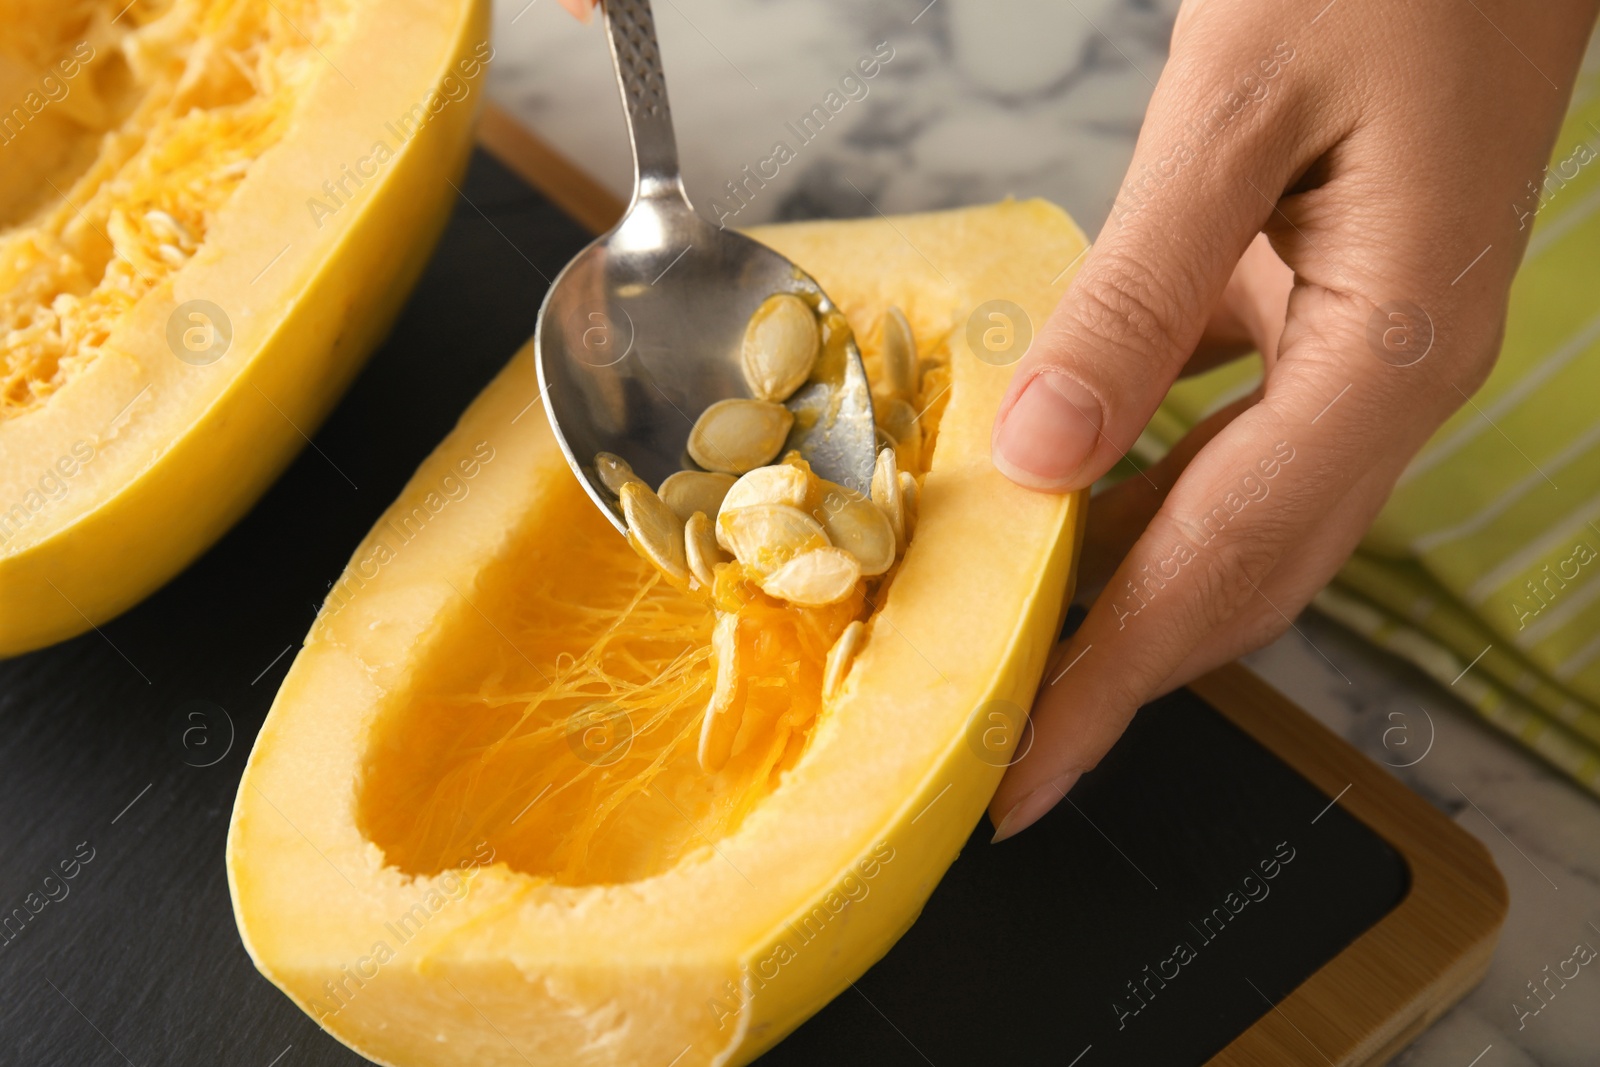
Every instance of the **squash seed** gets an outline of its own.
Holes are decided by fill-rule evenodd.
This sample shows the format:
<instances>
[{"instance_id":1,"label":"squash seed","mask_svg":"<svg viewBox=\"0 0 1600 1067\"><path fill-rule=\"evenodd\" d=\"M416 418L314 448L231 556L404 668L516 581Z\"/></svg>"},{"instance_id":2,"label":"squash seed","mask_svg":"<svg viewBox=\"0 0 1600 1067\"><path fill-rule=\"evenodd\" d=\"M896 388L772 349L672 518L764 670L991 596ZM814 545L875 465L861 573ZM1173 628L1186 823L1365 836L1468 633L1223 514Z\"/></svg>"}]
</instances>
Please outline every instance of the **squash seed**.
<instances>
[{"instance_id":1,"label":"squash seed","mask_svg":"<svg viewBox=\"0 0 1600 1067\"><path fill-rule=\"evenodd\" d=\"M879 455L874 471L871 486L872 500L885 516L892 532L897 552L903 552L908 539L905 520L904 503L895 452L886 447Z\"/></svg>"},{"instance_id":2,"label":"squash seed","mask_svg":"<svg viewBox=\"0 0 1600 1067\"><path fill-rule=\"evenodd\" d=\"M150 210L145 212L144 220L154 228L162 230L167 236L183 246L194 246L193 238L187 229L175 218L167 212L159 210Z\"/></svg>"},{"instance_id":3,"label":"squash seed","mask_svg":"<svg viewBox=\"0 0 1600 1067\"><path fill-rule=\"evenodd\" d=\"M806 513L788 505L755 505L757 506L722 511L716 522L717 543L733 554L745 570L758 579L770 574L799 554L830 545L822 526Z\"/></svg>"},{"instance_id":4,"label":"squash seed","mask_svg":"<svg viewBox=\"0 0 1600 1067\"><path fill-rule=\"evenodd\" d=\"M743 708L740 696L744 686L738 650L738 615L729 613L718 616L712 635L712 649L715 662L715 685L705 713L697 749L697 760L702 769L710 774L722 769L731 754L742 716L735 713Z\"/></svg>"},{"instance_id":5,"label":"squash seed","mask_svg":"<svg viewBox=\"0 0 1600 1067\"><path fill-rule=\"evenodd\" d=\"M742 474L768 463L779 453L794 421L794 415L780 404L764 400L726 399L710 405L698 418L689 436L687 447L692 460L707 470L733 474Z\"/></svg>"},{"instance_id":6,"label":"squash seed","mask_svg":"<svg viewBox=\"0 0 1600 1067\"><path fill-rule=\"evenodd\" d=\"M841 687L855 656L863 641L865 632L865 624L858 619L848 624L829 650L826 657L822 690L823 700L831 699Z\"/></svg>"},{"instance_id":7,"label":"squash seed","mask_svg":"<svg viewBox=\"0 0 1600 1067\"><path fill-rule=\"evenodd\" d=\"M833 545L851 553L857 560L863 576L873 576L884 573L892 566L897 554L897 538L890 521L871 499L830 482L822 482L825 490L821 504L811 513L821 521L824 531Z\"/></svg>"},{"instance_id":8,"label":"squash seed","mask_svg":"<svg viewBox=\"0 0 1600 1067\"><path fill-rule=\"evenodd\" d=\"M620 497L623 485L633 482L649 488L646 483L634 473L630 465L620 457L608 452L596 453L594 464L596 472L602 484L612 493Z\"/></svg>"},{"instance_id":9,"label":"squash seed","mask_svg":"<svg viewBox=\"0 0 1600 1067\"><path fill-rule=\"evenodd\" d=\"M755 396L764 400L778 402L785 400L807 380L816 361L819 344L819 332L815 315L809 305L794 294L780 293L767 298L748 321L741 351L741 365L747 382Z\"/></svg>"},{"instance_id":10,"label":"squash seed","mask_svg":"<svg viewBox=\"0 0 1600 1067\"><path fill-rule=\"evenodd\" d=\"M901 399L892 399L883 405L883 410L878 419L878 426L895 444L896 457L901 468L914 469L920 465L921 441L921 430L917 414L910 404Z\"/></svg>"},{"instance_id":11,"label":"squash seed","mask_svg":"<svg viewBox=\"0 0 1600 1067\"><path fill-rule=\"evenodd\" d=\"M642 480L623 483L619 496L629 531L629 539L640 553L670 580L681 585L687 583L689 575L685 546L685 525Z\"/></svg>"},{"instance_id":12,"label":"squash seed","mask_svg":"<svg viewBox=\"0 0 1600 1067\"><path fill-rule=\"evenodd\" d=\"M907 542L913 536L919 515L920 497L920 488L914 477L908 472L900 471L898 477L902 497L903 521Z\"/></svg>"},{"instance_id":13,"label":"squash seed","mask_svg":"<svg viewBox=\"0 0 1600 1067\"><path fill-rule=\"evenodd\" d=\"M853 555L840 548L822 547L801 553L773 571L760 583L763 591L771 596L803 606L821 606L841 601L851 593L861 576L860 564Z\"/></svg>"},{"instance_id":14,"label":"squash seed","mask_svg":"<svg viewBox=\"0 0 1600 1067\"><path fill-rule=\"evenodd\" d=\"M903 313L898 307L890 306L883 318L883 342L882 353L884 378L890 397L910 402L916 397L920 369L915 342L910 326Z\"/></svg>"},{"instance_id":15,"label":"squash seed","mask_svg":"<svg viewBox=\"0 0 1600 1067\"><path fill-rule=\"evenodd\" d=\"M717 544L712 520L703 512L698 511L690 516L685 527L685 544L687 564L690 573L701 586L708 589L714 585L716 564L728 561L729 557Z\"/></svg>"},{"instance_id":16,"label":"squash seed","mask_svg":"<svg viewBox=\"0 0 1600 1067\"><path fill-rule=\"evenodd\" d=\"M657 491L662 500L686 523L695 512L702 512L713 518L721 508L724 497L736 481L732 475L699 471L678 471L664 480Z\"/></svg>"},{"instance_id":17,"label":"squash seed","mask_svg":"<svg viewBox=\"0 0 1600 1067\"><path fill-rule=\"evenodd\" d=\"M797 465L782 463L757 468L741 476L727 493L720 507L729 511L762 504L781 504L803 509L809 493L811 480L808 472Z\"/></svg>"}]
</instances>

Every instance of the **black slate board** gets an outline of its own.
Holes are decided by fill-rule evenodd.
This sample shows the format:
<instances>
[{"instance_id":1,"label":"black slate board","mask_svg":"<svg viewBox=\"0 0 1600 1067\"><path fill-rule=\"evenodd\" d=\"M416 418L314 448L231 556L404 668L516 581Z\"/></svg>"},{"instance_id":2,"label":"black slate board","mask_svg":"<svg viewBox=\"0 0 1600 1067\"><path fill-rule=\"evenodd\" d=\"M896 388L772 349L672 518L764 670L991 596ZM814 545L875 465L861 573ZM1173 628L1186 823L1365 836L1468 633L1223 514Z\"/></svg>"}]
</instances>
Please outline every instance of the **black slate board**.
<instances>
[{"instance_id":1,"label":"black slate board","mask_svg":"<svg viewBox=\"0 0 1600 1067\"><path fill-rule=\"evenodd\" d=\"M758 1062L763 1067L850 1063L913 1067L1003 1063L1119 1067L1202 1064L1400 902L1410 881L1404 862L1387 844L1199 698L1185 689L1144 707L1111 754L1031 831L992 847L988 822L982 821L911 930L867 975Z\"/></svg>"},{"instance_id":2,"label":"black slate board","mask_svg":"<svg viewBox=\"0 0 1600 1067\"><path fill-rule=\"evenodd\" d=\"M350 551L475 394L531 332L546 283L589 236L487 156L478 154L446 237L394 333L306 451L250 515L181 577L124 617L65 644L0 664L0 919L12 917L0 945L0 1064L39 1067L138 1064L322 1067L365 1062L324 1034L253 970L234 929L222 859L228 816L245 757L296 646ZM887 958L764 1059L762 1064L1185 1064L1201 1062L1395 905L1407 885L1403 861L1336 805L1320 814L1330 800L1195 698L1183 692L1145 709L1116 752L1034 831L993 849L982 824L916 925ZM1208 942L1196 924L1282 842L1295 851L1259 902L1247 904ZM1125 984L1160 966L1182 940L1196 956L1119 1030L1117 1012L1136 1005Z\"/></svg>"}]
</instances>

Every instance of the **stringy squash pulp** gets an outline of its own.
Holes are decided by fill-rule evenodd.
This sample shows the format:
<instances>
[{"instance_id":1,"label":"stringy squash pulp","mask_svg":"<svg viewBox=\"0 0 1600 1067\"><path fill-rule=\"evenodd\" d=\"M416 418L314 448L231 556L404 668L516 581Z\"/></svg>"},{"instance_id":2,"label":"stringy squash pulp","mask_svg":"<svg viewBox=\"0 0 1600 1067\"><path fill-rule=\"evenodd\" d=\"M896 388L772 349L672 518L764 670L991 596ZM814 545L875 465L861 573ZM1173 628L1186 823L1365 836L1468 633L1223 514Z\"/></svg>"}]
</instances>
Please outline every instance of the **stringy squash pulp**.
<instances>
[{"instance_id":1,"label":"stringy squash pulp","mask_svg":"<svg viewBox=\"0 0 1600 1067\"><path fill-rule=\"evenodd\" d=\"M904 931L967 837L995 787L1059 626L1077 544L1083 499L1025 492L996 473L988 457L990 424L1012 370L977 359L968 345L967 319L985 301L1010 300L1041 324L1061 293L1084 238L1060 210L1037 200L899 219L778 226L754 233L814 275L851 320L874 376L883 310L902 307L925 357L920 519L904 558L871 599L806 610L759 601L743 672L753 691L731 760L715 775L700 769L695 745L711 684L711 601L669 584L607 525L576 483L542 415L531 348L522 350L468 411L355 553L284 682L242 779L229 839L228 868L239 928L257 965L330 1032L379 1063L409 1065L747 1063L877 960ZM837 696L821 698L823 661L833 637L853 617L866 618L866 637Z\"/></svg>"},{"instance_id":2,"label":"stringy squash pulp","mask_svg":"<svg viewBox=\"0 0 1600 1067\"><path fill-rule=\"evenodd\" d=\"M0 148L7 162L0 170L0 655L14 654L87 629L131 605L186 564L240 515L303 444L397 312L448 212L453 193L447 180L465 164L477 86L490 55L480 0L0 0Z\"/></svg>"}]
</instances>

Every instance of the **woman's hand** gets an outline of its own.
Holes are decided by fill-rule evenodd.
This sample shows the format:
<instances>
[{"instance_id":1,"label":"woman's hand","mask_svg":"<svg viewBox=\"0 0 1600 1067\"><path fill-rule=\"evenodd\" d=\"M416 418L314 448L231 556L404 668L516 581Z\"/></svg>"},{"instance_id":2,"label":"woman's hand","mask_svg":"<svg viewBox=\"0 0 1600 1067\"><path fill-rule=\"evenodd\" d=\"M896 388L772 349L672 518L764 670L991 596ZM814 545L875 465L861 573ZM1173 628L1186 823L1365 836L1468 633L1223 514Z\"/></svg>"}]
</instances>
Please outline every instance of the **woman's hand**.
<instances>
[{"instance_id":1,"label":"woman's hand","mask_svg":"<svg viewBox=\"0 0 1600 1067\"><path fill-rule=\"evenodd\" d=\"M1529 233L1545 168L1597 10L1596 0L1417 0L1191 0L1180 9L1171 48L1116 205L1077 277L1019 368L993 430L995 464L1019 484L1055 492L1089 487L1128 451L1176 377L1256 347L1265 365L1263 388L1201 423L1161 463L1098 497L1090 511L1081 590L1097 597L1081 629L1059 648L1035 702L1031 751L1009 770L990 806L999 841L1038 820L1111 748L1140 704L1280 635L1353 550L1413 454L1489 375L1502 337L1510 283Z\"/></svg>"}]
</instances>

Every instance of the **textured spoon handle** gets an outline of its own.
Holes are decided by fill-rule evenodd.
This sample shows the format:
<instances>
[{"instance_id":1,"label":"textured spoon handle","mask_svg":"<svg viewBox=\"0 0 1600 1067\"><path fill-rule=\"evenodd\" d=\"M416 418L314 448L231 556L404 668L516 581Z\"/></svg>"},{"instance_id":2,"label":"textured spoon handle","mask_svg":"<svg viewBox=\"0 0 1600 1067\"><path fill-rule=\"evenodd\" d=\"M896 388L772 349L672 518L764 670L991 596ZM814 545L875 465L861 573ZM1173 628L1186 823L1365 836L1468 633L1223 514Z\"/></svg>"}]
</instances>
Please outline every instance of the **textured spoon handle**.
<instances>
[{"instance_id":1,"label":"textured spoon handle","mask_svg":"<svg viewBox=\"0 0 1600 1067\"><path fill-rule=\"evenodd\" d=\"M604 0L604 13L618 84L628 121L635 166L635 199L670 196L685 200L661 59L649 0Z\"/></svg>"}]
</instances>

